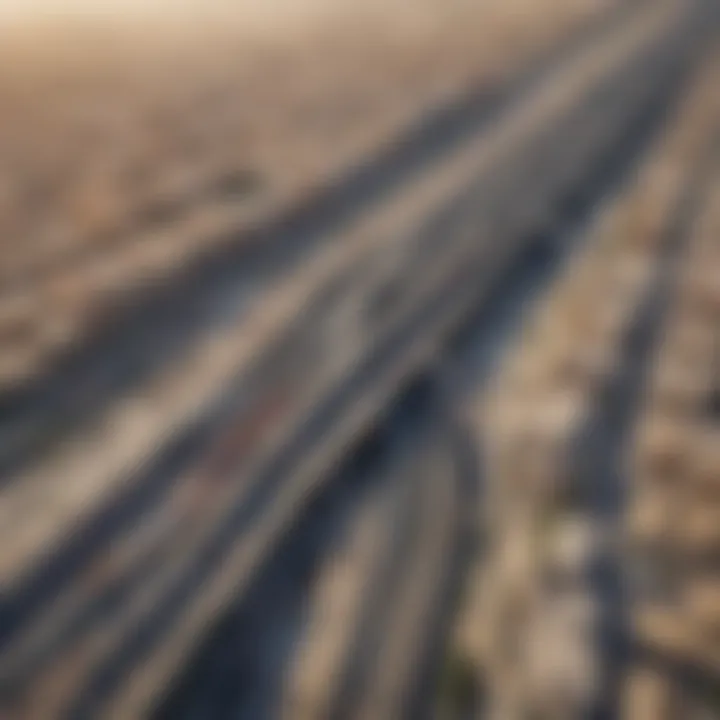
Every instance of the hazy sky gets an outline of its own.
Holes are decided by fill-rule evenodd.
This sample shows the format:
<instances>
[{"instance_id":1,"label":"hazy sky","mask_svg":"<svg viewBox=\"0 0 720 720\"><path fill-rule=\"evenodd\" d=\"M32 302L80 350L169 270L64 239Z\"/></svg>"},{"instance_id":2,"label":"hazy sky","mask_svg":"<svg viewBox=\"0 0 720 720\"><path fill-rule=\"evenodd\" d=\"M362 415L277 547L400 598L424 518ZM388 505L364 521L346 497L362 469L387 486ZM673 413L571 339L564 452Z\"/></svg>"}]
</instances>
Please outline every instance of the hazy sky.
<instances>
[{"instance_id":1,"label":"hazy sky","mask_svg":"<svg viewBox=\"0 0 720 720\"><path fill-rule=\"evenodd\" d=\"M200 16L206 21L217 20L244 28L254 34L269 30L275 33L278 25L297 28L308 23L312 25L321 18L327 19L337 16L373 15L377 12L384 13L388 6L403 7L407 4L416 8L424 3L443 5L451 0L0 0L0 29L12 30L16 24L34 26L37 20L49 20L56 26L58 19L64 25L68 25L67 20L102 20L109 17L115 22L123 18L131 21L137 18L143 23L161 18L164 23L174 19L184 25L183 20L188 19L194 24Z\"/></svg>"},{"instance_id":2,"label":"hazy sky","mask_svg":"<svg viewBox=\"0 0 720 720\"><path fill-rule=\"evenodd\" d=\"M136 12L149 9L158 10L176 9L181 6L197 6L204 4L198 0L0 0L0 12L5 16L28 16L49 14L91 14L127 12ZM251 3L255 0L243 0Z\"/></svg>"},{"instance_id":3,"label":"hazy sky","mask_svg":"<svg viewBox=\"0 0 720 720\"><path fill-rule=\"evenodd\" d=\"M199 12L218 9L231 9L249 12L253 14L270 14L281 8L283 12L295 10L306 12L310 9L324 6L328 8L334 5L352 4L352 0L0 0L0 13L6 16L39 15L48 13L57 14L92 14L142 12L162 12L192 9Z\"/></svg>"}]
</instances>

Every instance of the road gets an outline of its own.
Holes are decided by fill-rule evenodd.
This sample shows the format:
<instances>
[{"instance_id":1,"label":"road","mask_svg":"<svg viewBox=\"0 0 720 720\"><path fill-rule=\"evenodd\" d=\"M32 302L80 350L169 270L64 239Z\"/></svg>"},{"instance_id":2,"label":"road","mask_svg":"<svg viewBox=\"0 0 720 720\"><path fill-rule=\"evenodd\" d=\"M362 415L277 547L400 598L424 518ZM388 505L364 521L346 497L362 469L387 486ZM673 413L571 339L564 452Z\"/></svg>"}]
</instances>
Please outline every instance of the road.
<instances>
[{"instance_id":1,"label":"road","mask_svg":"<svg viewBox=\"0 0 720 720\"><path fill-rule=\"evenodd\" d=\"M138 465L136 445L127 449L136 472L116 472L105 484L81 477L63 501L50 490L42 512L44 537L23 534L20 509L52 487L52 468L11 482L1 534L14 535L13 552L3 552L0 573L4 594L0 672L7 686L32 688L29 716L47 717L66 711L73 717L143 717L207 633L210 622L249 587L302 510L323 488L331 470L383 412L400 387L434 361L443 345L538 236L555 222L560 208L589 202L648 131L689 57L697 15L678 23L674 2L639 11L633 22L582 51L545 82L532 86L509 108L507 118L492 125L347 235L342 244L324 251L304 278L296 278L289 297L244 347L247 365L232 385L234 365L221 379L222 403L211 405L163 457ZM77 507L87 508L87 522L77 527ZM71 461L88 467L82 447Z\"/></svg>"}]
</instances>

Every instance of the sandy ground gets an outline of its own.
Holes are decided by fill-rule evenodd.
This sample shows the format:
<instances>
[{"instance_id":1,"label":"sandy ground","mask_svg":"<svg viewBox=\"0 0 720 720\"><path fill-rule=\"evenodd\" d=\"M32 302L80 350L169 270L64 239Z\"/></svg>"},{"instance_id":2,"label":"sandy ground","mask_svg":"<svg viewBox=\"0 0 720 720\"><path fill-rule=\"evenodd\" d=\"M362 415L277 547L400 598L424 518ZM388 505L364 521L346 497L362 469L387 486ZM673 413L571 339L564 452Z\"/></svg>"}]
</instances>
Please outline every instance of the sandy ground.
<instances>
[{"instance_id":1,"label":"sandy ground","mask_svg":"<svg viewBox=\"0 0 720 720\"><path fill-rule=\"evenodd\" d=\"M507 71L599 10L599 3L582 0L488 2L391 0L384 2L248 0L232 11L220 1L204 6L202 18L195 5L165 13L169 0L156 0L142 12L116 13L108 2L83 15L74 1L62 17L48 10L23 23L0 20L0 106L4 115L0 142L0 341L5 351L2 374L5 381L31 374L49 357L72 342L97 311L142 281L169 273L229 228L240 228L267 215L377 150L424 110Z\"/></svg>"}]
</instances>

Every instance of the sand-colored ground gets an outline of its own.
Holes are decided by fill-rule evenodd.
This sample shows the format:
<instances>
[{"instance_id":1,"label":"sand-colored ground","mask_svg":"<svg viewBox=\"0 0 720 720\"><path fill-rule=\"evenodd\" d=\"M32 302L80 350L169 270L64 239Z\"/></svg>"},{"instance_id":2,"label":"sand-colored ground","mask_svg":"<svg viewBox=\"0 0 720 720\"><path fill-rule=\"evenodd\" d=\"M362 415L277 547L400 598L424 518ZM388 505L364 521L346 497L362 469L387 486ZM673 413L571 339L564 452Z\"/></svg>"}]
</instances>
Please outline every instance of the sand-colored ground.
<instances>
[{"instance_id":1,"label":"sand-colored ground","mask_svg":"<svg viewBox=\"0 0 720 720\"><path fill-rule=\"evenodd\" d=\"M89 323L140 282L167 274L231 229L256 222L374 152L427 108L512 69L608 4L581 0L479 2L435 0L355 3L320 0L259 2L248 0L232 13L215 2L204 11L161 13L162 0L154 0L146 13L109 14L108 8L81 19L69 11L65 22L47 13L36 23L0 25L0 105L4 117L0 139L0 339L3 355L0 381L16 381L40 369L45 361L73 342Z\"/></svg>"}]
</instances>

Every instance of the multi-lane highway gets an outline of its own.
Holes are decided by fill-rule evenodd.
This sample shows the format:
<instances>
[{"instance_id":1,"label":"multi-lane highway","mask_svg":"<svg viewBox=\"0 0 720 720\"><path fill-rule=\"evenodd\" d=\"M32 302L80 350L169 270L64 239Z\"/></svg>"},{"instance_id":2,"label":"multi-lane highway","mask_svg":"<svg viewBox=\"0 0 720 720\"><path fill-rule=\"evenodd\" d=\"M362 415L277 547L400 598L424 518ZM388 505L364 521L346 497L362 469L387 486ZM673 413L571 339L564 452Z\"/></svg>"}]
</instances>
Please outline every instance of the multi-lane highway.
<instances>
[{"instance_id":1,"label":"multi-lane highway","mask_svg":"<svg viewBox=\"0 0 720 720\"><path fill-rule=\"evenodd\" d=\"M700 48L711 4L665 0L634 5L522 82L484 122L469 122L430 153L433 162L403 160L409 171L395 174L392 191L376 177L350 204L361 213L349 220L347 206L319 229L305 219L280 229L284 241L242 270L258 273L257 287L215 265L211 296L186 286L196 308L178 324L161 328L166 307L130 320L141 355L122 370L102 364L79 365L73 413L92 409L78 432L58 441L37 409L40 397L49 417L65 403L53 384L15 400L3 437L4 472L0 510L0 683L28 717L146 717L181 673L220 614L252 589L260 573L310 502L327 487L339 462L387 409L401 388L434 363L445 345L535 243L546 241L566 215L594 207L641 151ZM417 471L413 452L395 475L413 491L398 507L412 551L386 591L392 594L349 661L335 703L351 703L358 718L395 718L413 683L400 661L428 642L418 635L443 593L444 560L454 541L454 516L462 499L453 479L454 452L442 434L428 443ZM277 260L287 243L315 248L294 273L289 259ZM163 371L148 373L145 359L164 357ZM181 354L192 325L205 327ZM404 617L400 609L411 596L416 613ZM127 393L111 398L118 381ZM449 478L447 485L434 482L438 473ZM87 357L102 357L98 346Z\"/></svg>"}]
</instances>

